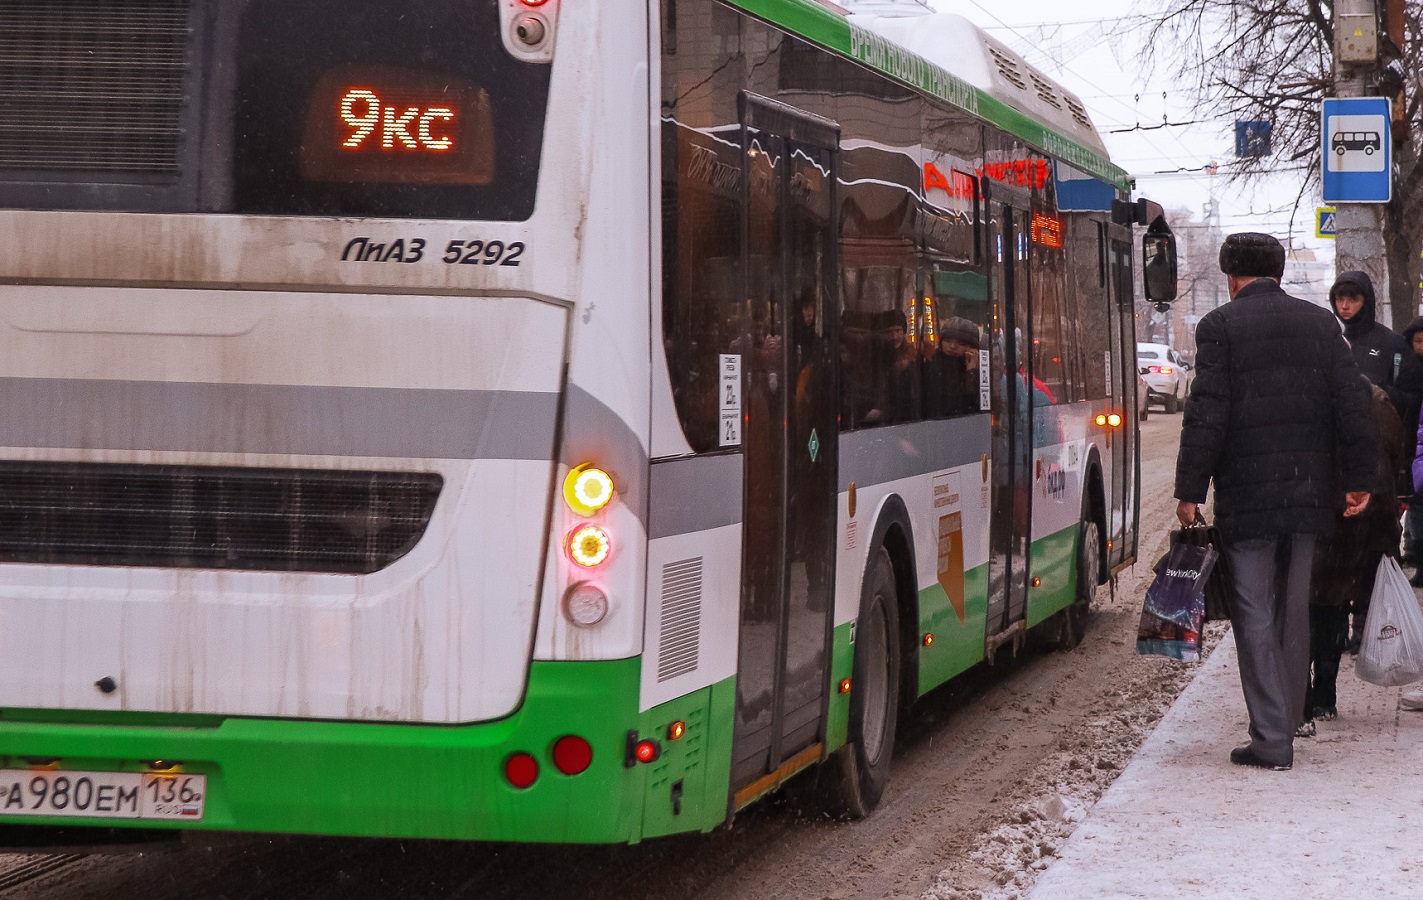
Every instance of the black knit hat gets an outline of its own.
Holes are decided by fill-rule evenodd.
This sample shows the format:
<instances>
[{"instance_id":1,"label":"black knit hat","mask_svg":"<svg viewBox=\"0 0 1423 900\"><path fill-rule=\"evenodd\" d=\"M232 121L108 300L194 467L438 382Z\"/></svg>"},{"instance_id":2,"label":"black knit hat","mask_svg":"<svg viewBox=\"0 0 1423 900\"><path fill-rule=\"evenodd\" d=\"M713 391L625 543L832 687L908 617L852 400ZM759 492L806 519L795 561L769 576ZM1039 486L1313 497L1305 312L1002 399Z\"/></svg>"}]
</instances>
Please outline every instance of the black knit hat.
<instances>
[{"instance_id":1,"label":"black knit hat","mask_svg":"<svg viewBox=\"0 0 1423 900\"><path fill-rule=\"evenodd\" d=\"M1278 279L1283 276L1285 261L1285 250L1277 239L1267 233L1246 233L1230 234L1220 248L1219 263L1221 271L1228 276L1247 277L1266 277Z\"/></svg>"},{"instance_id":2,"label":"black knit hat","mask_svg":"<svg viewBox=\"0 0 1423 900\"><path fill-rule=\"evenodd\" d=\"M946 319L939 324L939 340L953 340L975 348L980 346L980 332L976 324L966 318L956 316Z\"/></svg>"}]
</instances>

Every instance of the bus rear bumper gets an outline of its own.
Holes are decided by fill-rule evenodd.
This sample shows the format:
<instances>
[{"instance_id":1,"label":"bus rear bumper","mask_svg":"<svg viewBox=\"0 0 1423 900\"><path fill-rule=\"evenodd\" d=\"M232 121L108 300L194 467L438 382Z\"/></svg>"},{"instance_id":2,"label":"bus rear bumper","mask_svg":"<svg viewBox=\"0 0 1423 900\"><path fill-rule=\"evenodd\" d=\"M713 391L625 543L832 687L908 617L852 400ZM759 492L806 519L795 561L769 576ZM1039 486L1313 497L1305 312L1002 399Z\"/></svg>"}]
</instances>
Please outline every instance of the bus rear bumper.
<instances>
[{"instance_id":1,"label":"bus rear bumper","mask_svg":"<svg viewBox=\"0 0 1423 900\"><path fill-rule=\"evenodd\" d=\"M648 835L713 828L726 817L733 681L717 684L642 713L638 712L640 659L596 662L545 662L532 664L525 702L515 714L495 722L453 726L231 718L202 723L137 714L129 719L61 711L0 710L0 768L86 772L147 771L156 760L207 779L202 820L89 818L14 814L22 792L0 797L0 824L199 829L360 836L592 843L635 842ZM570 776L557 770L552 752L555 741L570 734L586 739L593 749L587 770ZM520 752L535 758L538 776L527 788L516 788L505 776L505 763ZM658 741L658 759L644 764L629 757L630 736ZM685 732L675 741L668 736L673 722L684 722Z\"/></svg>"}]
</instances>

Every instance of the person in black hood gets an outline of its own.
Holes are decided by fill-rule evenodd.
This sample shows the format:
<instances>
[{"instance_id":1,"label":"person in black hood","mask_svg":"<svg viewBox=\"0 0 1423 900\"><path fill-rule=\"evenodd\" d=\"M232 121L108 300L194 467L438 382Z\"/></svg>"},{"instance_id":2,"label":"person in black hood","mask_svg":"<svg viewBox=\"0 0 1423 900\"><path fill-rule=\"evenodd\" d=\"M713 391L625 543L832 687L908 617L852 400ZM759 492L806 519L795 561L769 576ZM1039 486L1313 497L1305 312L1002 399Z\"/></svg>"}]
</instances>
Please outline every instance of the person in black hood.
<instances>
[{"instance_id":1,"label":"person in black hood","mask_svg":"<svg viewBox=\"0 0 1423 900\"><path fill-rule=\"evenodd\" d=\"M1387 393L1404 424L1416 431L1420 402L1423 398L1423 365L1418 361L1408 340L1376 320L1376 296L1371 280L1362 271L1349 271L1338 276L1329 293L1332 308L1343 325L1345 335L1356 363L1363 374Z\"/></svg>"},{"instance_id":2,"label":"person in black hood","mask_svg":"<svg viewBox=\"0 0 1423 900\"><path fill-rule=\"evenodd\" d=\"M1330 290L1330 301L1336 315L1340 319L1355 362L1364 375L1387 394L1404 426L1405 441L1415 442L1403 447L1398 455L1410 464L1415 454L1420 404L1423 394L1423 366L1415 355L1409 340L1376 321L1376 298L1372 281L1363 271L1348 271L1339 275ZM1352 604L1353 627L1350 639L1350 650L1356 650L1369 603L1369 595L1357 595ZM1403 495L1411 494L1411 475L1407 470L1397 473L1398 492Z\"/></svg>"}]
</instances>

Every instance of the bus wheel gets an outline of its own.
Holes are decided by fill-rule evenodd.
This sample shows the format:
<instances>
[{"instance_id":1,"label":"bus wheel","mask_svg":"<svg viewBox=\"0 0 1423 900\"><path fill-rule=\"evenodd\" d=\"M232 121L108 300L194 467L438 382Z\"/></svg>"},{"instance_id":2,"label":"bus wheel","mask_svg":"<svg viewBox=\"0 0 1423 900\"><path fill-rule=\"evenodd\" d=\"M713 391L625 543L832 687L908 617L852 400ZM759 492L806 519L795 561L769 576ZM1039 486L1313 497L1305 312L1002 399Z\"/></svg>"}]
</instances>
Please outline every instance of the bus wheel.
<instances>
[{"instance_id":1,"label":"bus wheel","mask_svg":"<svg viewBox=\"0 0 1423 900\"><path fill-rule=\"evenodd\" d=\"M830 801L832 811L849 818L864 818L875 808L887 786L896 728L899 687L900 651L898 636L898 605L892 564L888 553L882 547L871 558L862 593L855 640L848 742L836 755L834 763L838 770Z\"/></svg>"},{"instance_id":2,"label":"bus wheel","mask_svg":"<svg viewBox=\"0 0 1423 900\"><path fill-rule=\"evenodd\" d=\"M1101 555L1098 526L1095 520L1084 517L1081 524L1074 601L1057 614L1058 628L1055 644L1059 649L1070 650L1079 645L1084 637L1091 604L1098 583L1097 579L1100 571Z\"/></svg>"}]
</instances>

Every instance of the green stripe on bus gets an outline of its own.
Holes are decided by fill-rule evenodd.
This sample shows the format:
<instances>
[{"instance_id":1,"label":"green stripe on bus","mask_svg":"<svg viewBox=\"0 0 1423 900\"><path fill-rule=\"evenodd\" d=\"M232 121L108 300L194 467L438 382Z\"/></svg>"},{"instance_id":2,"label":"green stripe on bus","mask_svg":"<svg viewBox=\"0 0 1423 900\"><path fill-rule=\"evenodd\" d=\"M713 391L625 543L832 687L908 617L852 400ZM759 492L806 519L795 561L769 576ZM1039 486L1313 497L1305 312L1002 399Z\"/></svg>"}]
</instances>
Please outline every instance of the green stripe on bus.
<instances>
[{"instance_id":1,"label":"green stripe on bus","mask_svg":"<svg viewBox=\"0 0 1423 900\"><path fill-rule=\"evenodd\" d=\"M208 776L208 794L202 822L5 816L0 802L0 823L206 829L365 836L586 843L635 842L648 835L711 829L726 820L736 679L732 678L639 713L640 659L618 661L532 663L525 701L518 712L498 722L445 726L227 718L214 727L192 727L189 717L172 716L168 726L75 724L71 715L30 712L24 721L0 718L0 767L24 768L26 757L59 758L63 769L78 771L142 771L145 759L182 760L186 772ZM593 763L587 771L571 776L556 771L551 754L554 743L565 735L581 735L593 745ZM517 790L504 779L503 764L515 752L529 752L539 762L540 776L530 788ZM658 741L662 753L654 763L626 765L631 732ZM687 723L685 736L672 741L667 728L676 721Z\"/></svg>"},{"instance_id":2,"label":"green stripe on bus","mask_svg":"<svg viewBox=\"0 0 1423 900\"><path fill-rule=\"evenodd\" d=\"M851 642L851 623L844 623L834 628L832 638L830 692L827 716L825 747L828 752L832 752L845 744L848 737L850 694L839 692L839 686L843 680L852 677L854 646Z\"/></svg>"},{"instance_id":3,"label":"green stripe on bus","mask_svg":"<svg viewBox=\"0 0 1423 900\"><path fill-rule=\"evenodd\" d=\"M988 565L984 564L964 573L964 619L960 620L943 587L936 583L919 592L920 624L919 669L918 673L919 691L921 695L984 660L988 588ZM934 634L933 645L923 647L923 634Z\"/></svg>"},{"instance_id":4,"label":"green stripe on bus","mask_svg":"<svg viewBox=\"0 0 1423 900\"><path fill-rule=\"evenodd\" d=\"M1077 551L1080 528L1075 524L1034 542L1029 549L1029 571L1032 576L1041 580L1039 585L1029 589L1027 616L1028 627L1039 624L1074 600Z\"/></svg>"}]
</instances>

